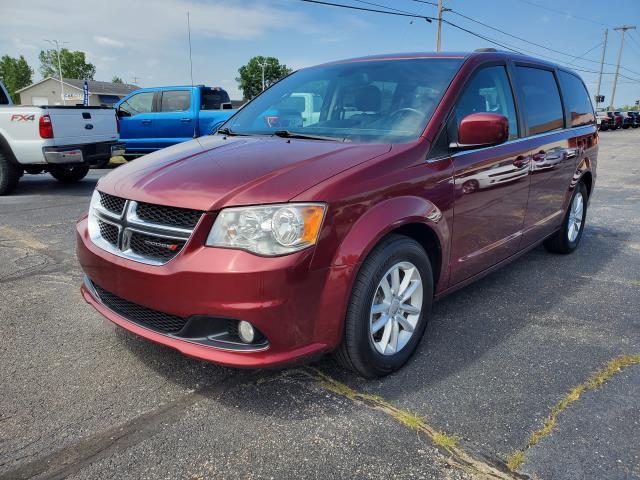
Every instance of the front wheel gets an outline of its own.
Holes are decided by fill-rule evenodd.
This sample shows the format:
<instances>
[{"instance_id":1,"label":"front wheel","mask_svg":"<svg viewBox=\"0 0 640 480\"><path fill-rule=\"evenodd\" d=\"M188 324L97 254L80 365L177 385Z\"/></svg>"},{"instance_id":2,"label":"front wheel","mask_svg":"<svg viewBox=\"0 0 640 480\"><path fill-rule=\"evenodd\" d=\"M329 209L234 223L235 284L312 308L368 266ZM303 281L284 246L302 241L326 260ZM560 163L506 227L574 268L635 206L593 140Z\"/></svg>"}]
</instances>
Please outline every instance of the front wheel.
<instances>
[{"instance_id":1,"label":"front wheel","mask_svg":"<svg viewBox=\"0 0 640 480\"><path fill-rule=\"evenodd\" d=\"M405 364L414 352L424 333L433 296L433 276L428 256L420 244L410 238L399 235L391 235L383 240L366 259L358 274L353 287L347 310L343 339L334 356L341 365L368 378L380 377L391 373Z\"/></svg>"},{"instance_id":2,"label":"front wheel","mask_svg":"<svg viewBox=\"0 0 640 480\"><path fill-rule=\"evenodd\" d=\"M587 207L588 193L584 183L580 182L576 187L572 197L570 205L562 225L561 229L552 236L545 240L544 245L547 250L554 253L568 254L574 251L577 247L581 239L584 229Z\"/></svg>"},{"instance_id":3,"label":"front wheel","mask_svg":"<svg viewBox=\"0 0 640 480\"><path fill-rule=\"evenodd\" d=\"M88 174L89 170L89 165L65 165L63 166L51 166L49 171L54 178L59 181L63 183L73 183L81 180Z\"/></svg>"}]
</instances>

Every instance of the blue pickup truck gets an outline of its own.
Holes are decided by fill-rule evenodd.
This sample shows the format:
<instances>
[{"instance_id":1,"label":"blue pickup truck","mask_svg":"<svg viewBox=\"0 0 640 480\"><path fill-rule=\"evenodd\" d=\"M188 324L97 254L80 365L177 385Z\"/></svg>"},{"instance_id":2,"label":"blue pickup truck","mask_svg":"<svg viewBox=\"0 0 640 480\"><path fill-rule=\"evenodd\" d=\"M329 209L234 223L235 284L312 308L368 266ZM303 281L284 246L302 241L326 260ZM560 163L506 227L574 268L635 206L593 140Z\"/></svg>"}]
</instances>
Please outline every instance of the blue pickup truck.
<instances>
[{"instance_id":1,"label":"blue pickup truck","mask_svg":"<svg viewBox=\"0 0 640 480\"><path fill-rule=\"evenodd\" d=\"M120 140L126 144L126 155L140 155L154 151L210 133L234 114L228 93L219 87L199 86L174 86L138 89L125 97L115 105L119 122Z\"/></svg>"}]
</instances>

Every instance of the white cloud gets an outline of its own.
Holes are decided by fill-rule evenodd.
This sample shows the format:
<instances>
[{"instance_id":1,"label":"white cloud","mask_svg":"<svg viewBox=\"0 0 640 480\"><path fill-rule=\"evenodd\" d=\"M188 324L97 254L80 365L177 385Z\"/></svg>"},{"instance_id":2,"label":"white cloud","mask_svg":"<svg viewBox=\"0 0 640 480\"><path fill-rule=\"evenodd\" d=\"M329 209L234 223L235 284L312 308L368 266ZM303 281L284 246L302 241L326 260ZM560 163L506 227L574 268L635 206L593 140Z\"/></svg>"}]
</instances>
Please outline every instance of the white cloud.
<instances>
[{"instance_id":1,"label":"white cloud","mask_svg":"<svg viewBox=\"0 0 640 480\"><path fill-rule=\"evenodd\" d=\"M93 36L94 42L102 46L116 48L122 48L126 45L122 42L106 36Z\"/></svg>"}]
</instances>

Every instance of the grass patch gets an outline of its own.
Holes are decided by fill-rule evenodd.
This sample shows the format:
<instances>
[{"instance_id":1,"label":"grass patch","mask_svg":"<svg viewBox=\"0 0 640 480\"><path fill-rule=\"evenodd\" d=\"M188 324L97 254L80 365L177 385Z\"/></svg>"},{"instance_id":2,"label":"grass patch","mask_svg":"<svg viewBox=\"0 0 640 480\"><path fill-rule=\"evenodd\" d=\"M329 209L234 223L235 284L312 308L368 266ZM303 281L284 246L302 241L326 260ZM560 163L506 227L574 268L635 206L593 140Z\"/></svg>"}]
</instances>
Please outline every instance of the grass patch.
<instances>
[{"instance_id":1,"label":"grass patch","mask_svg":"<svg viewBox=\"0 0 640 480\"><path fill-rule=\"evenodd\" d=\"M521 466L524 460L524 456L525 454L523 450L517 450L507 457L507 461L506 465L510 470L514 471L518 470Z\"/></svg>"},{"instance_id":2,"label":"grass patch","mask_svg":"<svg viewBox=\"0 0 640 480\"><path fill-rule=\"evenodd\" d=\"M640 354L633 355L624 355L616 358L608 362L605 367L588 377L586 381L576 386L557 403L553 407L550 414L545 420L542 427L531 434L524 450L518 450L509 456L507 460L507 466L513 471L517 470L522 464L526 450L538 444L541 440L550 435L557 425L558 416L573 403L579 400L583 393L600 388L611 377L625 368L635 365L640 364Z\"/></svg>"}]
</instances>

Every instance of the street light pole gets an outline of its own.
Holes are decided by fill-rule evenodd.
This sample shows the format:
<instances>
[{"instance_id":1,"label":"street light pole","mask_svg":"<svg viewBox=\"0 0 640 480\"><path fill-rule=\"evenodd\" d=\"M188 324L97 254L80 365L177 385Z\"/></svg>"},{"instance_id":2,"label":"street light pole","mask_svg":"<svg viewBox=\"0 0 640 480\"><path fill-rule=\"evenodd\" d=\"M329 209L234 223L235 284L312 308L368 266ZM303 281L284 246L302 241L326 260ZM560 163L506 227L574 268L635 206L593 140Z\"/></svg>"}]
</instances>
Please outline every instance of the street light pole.
<instances>
[{"instance_id":1,"label":"street light pole","mask_svg":"<svg viewBox=\"0 0 640 480\"><path fill-rule=\"evenodd\" d=\"M260 66L262 70L262 90L263 92L266 88L265 79L265 69L267 65L267 63L265 62L263 63L259 63Z\"/></svg>"},{"instance_id":2,"label":"street light pole","mask_svg":"<svg viewBox=\"0 0 640 480\"><path fill-rule=\"evenodd\" d=\"M59 79L61 90L61 98L63 102L63 105L66 105L66 100L64 94L64 84L62 74L61 64L60 45L61 43L64 44L69 42L64 42L57 40L44 40L47 42L55 45L57 54Z\"/></svg>"},{"instance_id":3,"label":"street light pole","mask_svg":"<svg viewBox=\"0 0 640 480\"><path fill-rule=\"evenodd\" d=\"M608 34L608 29L605 29L604 36L603 50L602 51L601 62L599 76L597 85L596 102L595 106L597 111L600 95L601 83L603 72L604 63L607 44Z\"/></svg>"},{"instance_id":4,"label":"street light pole","mask_svg":"<svg viewBox=\"0 0 640 480\"><path fill-rule=\"evenodd\" d=\"M623 25L623 26L615 28L615 30L621 32L621 42L618 54L616 70L614 80L612 93L611 98L611 109L614 110L615 108L615 103L614 103L620 66L623 48L624 44L625 32L628 30L635 30L636 26L627 25Z\"/></svg>"}]
</instances>

